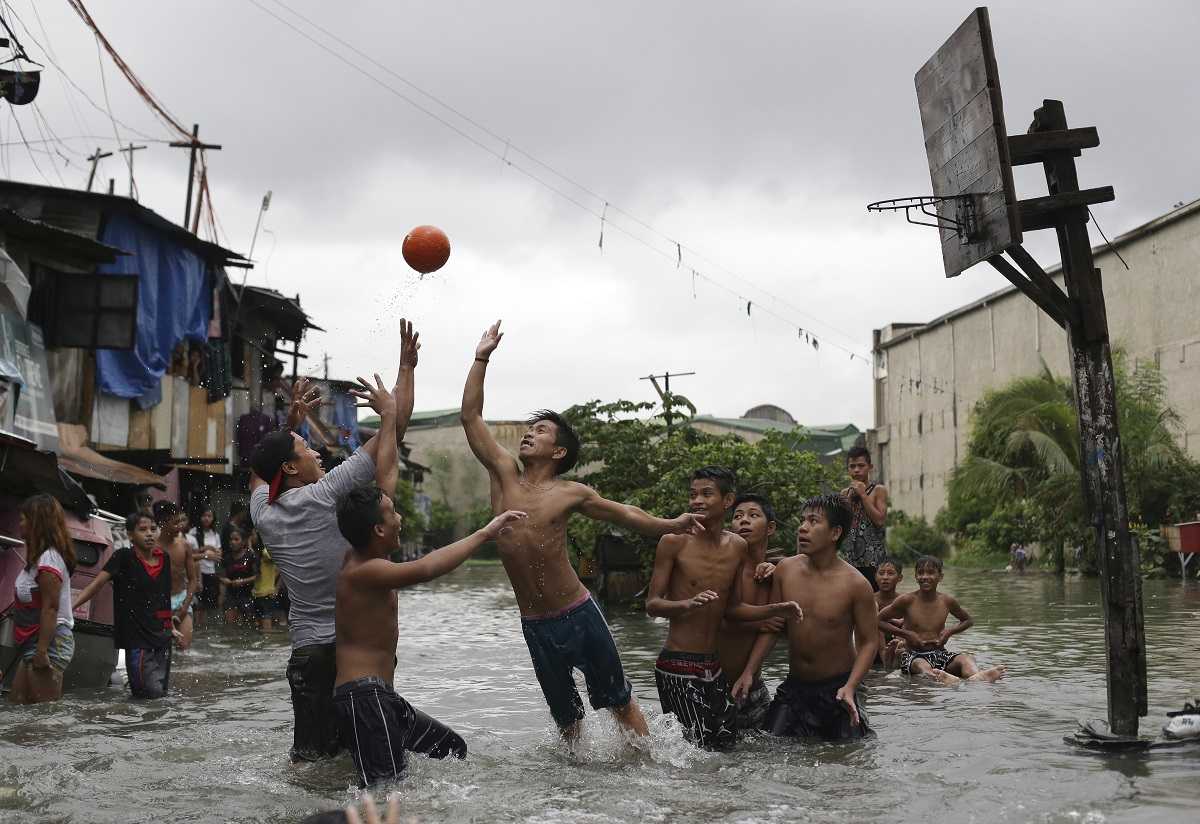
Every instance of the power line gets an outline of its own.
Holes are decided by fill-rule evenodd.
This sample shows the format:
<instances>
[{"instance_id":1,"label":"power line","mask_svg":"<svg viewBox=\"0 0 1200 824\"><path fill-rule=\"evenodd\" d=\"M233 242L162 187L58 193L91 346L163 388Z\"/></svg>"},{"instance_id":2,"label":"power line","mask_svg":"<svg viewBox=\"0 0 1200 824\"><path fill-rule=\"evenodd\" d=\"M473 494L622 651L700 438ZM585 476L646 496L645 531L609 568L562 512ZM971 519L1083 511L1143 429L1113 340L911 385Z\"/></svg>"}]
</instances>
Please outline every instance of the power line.
<instances>
[{"instance_id":1,"label":"power line","mask_svg":"<svg viewBox=\"0 0 1200 824\"><path fill-rule=\"evenodd\" d=\"M457 125L378 77L264 5L258 0L248 0L252 5L359 73L484 151L581 209L659 254L672 260L680 267L685 248L691 257L705 261L748 286L773 303L781 305L848 340L853 340L853 335L807 313L731 270L712 261L644 221L621 209L600 195L521 149L485 126L431 94L321 25L293 9L281 0L270 0L275 4L368 62L396 78L406 85L499 143L503 143L503 151L489 145ZM508 158L511 149L603 206L599 211L535 173ZM607 218L608 210L622 215L669 244L671 252L665 252L641 237ZM730 293L742 301L747 300L738 291L724 286L705 274L689 267L695 276ZM800 325L763 306L762 301L753 304L790 325L802 328L810 323ZM867 362L867 357L859 350L838 344L832 345Z\"/></svg>"}]
</instances>

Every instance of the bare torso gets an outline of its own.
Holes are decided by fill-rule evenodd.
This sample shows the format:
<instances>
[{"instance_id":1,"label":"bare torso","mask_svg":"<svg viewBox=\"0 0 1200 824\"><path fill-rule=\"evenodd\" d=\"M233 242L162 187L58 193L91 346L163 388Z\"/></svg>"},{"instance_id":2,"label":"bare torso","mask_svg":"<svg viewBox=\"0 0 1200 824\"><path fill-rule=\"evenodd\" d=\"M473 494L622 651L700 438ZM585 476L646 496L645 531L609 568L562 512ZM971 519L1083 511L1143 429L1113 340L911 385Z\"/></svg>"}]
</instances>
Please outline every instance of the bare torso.
<instances>
[{"instance_id":1,"label":"bare torso","mask_svg":"<svg viewBox=\"0 0 1200 824\"><path fill-rule=\"evenodd\" d=\"M190 546L182 535L177 535L163 547L170 557L171 585L171 591L173 595L184 591L188 584L188 570L192 559Z\"/></svg>"},{"instance_id":2,"label":"bare torso","mask_svg":"<svg viewBox=\"0 0 1200 824\"><path fill-rule=\"evenodd\" d=\"M351 572L364 562L349 551L337 583L335 612L337 685L360 678L372 676L382 678L389 684L393 683L398 635L397 590L376 586L357 586L348 579L347 572Z\"/></svg>"},{"instance_id":3,"label":"bare torso","mask_svg":"<svg viewBox=\"0 0 1200 824\"><path fill-rule=\"evenodd\" d=\"M524 481L519 475L500 484L498 506L493 494L493 511L518 510L527 513L527 519L517 522L497 539L501 559L523 616L534 616L563 609L586 595L587 591L570 563L566 550L566 531L568 518L582 500L581 485L572 482L556 480L536 484Z\"/></svg>"},{"instance_id":4,"label":"bare torso","mask_svg":"<svg viewBox=\"0 0 1200 824\"><path fill-rule=\"evenodd\" d=\"M681 544L676 556L666 594L669 600L687 600L708 589L719 594L717 600L672 618L665 646L669 650L711 654L717 652L717 641L723 617L739 575L748 557L745 540L729 531L722 531L715 542L709 534L670 536L664 539Z\"/></svg>"},{"instance_id":5,"label":"bare torso","mask_svg":"<svg viewBox=\"0 0 1200 824\"><path fill-rule=\"evenodd\" d=\"M729 620L721 622L717 643L718 653L722 669L729 677L735 679L744 671L751 651L759 633L755 623L737 622ZM769 603L771 591L771 582L769 578L761 582L754 579L754 572L757 565L766 558L755 558L751 552L748 563L744 564L739 574L741 578L741 599L743 603L757 606Z\"/></svg>"},{"instance_id":6,"label":"bare torso","mask_svg":"<svg viewBox=\"0 0 1200 824\"><path fill-rule=\"evenodd\" d=\"M790 675L806 681L824 680L848 672L853 668L856 652L853 639L854 621L853 607L855 587L869 585L856 569L840 559L827 570L816 570L806 556L798 555L784 560L777 566L774 575L781 587L782 599L797 601L803 611L803 621L788 620L788 629Z\"/></svg>"},{"instance_id":7,"label":"bare torso","mask_svg":"<svg viewBox=\"0 0 1200 824\"><path fill-rule=\"evenodd\" d=\"M919 591L896 599L904 611L903 628L915 633L921 639L935 643L945 626L950 613L950 600L945 594L934 592L929 597Z\"/></svg>"}]
</instances>

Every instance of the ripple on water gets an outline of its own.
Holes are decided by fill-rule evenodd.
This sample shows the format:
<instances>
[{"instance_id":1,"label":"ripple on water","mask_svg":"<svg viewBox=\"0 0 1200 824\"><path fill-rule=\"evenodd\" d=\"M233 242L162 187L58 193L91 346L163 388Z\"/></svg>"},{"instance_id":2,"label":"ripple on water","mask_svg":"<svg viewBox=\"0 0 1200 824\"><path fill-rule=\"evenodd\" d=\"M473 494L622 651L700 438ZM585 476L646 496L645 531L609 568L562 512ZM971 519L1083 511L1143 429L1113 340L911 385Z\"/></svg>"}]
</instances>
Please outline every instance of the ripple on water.
<instances>
[{"instance_id":1,"label":"ripple on water","mask_svg":"<svg viewBox=\"0 0 1200 824\"><path fill-rule=\"evenodd\" d=\"M525 649L513 598L499 568L465 568L446 580L402 592L397 688L415 705L452 725L467 739L471 755L465 762L434 762L417 756L407 777L394 785L407 814L419 821L654 822L824 822L961 820L987 822L1148 822L1189 820L1200 802L1193 750L1111 759L1067 749L1060 741L1078 718L1104 715L1103 638L1095 581L948 571L945 584L976 617L977 625L954 641L986 663L1005 663L1013 675L995 685L947 689L877 672L869 675L867 705L878 739L845 747L788 742L752 733L732 755L701 752L687 743L674 719L658 714L652 666L666 626L629 610L610 610L608 618L653 734L640 752L626 747L608 713L588 713L580 743L569 749L553 729ZM293 767L286 762L292 721L284 673L288 652L286 639L212 629L199 633L195 648L173 660L173 694L163 701L131 703L120 688L69 696L54 707L0 707L0 822L294 822L311 811L342 805L355 796L349 759ZM1200 588L1158 581L1145 584L1151 683L1149 733L1200 681ZM785 661L777 652L765 668L771 686L784 675Z\"/></svg>"}]
</instances>

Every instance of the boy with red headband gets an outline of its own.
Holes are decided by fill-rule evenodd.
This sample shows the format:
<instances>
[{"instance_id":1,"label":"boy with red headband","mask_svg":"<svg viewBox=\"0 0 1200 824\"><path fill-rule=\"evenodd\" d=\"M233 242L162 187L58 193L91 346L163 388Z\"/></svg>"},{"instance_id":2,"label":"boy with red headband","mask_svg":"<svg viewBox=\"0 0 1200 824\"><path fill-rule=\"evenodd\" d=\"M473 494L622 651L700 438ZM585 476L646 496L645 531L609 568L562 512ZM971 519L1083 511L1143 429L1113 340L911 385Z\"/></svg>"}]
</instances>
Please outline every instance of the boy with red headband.
<instances>
[{"instance_id":1,"label":"boy with red headband","mask_svg":"<svg viewBox=\"0 0 1200 824\"><path fill-rule=\"evenodd\" d=\"M386 490L395 490L398 477L398 445L412 414L414 398L414 373L420 345L410 323L401 319L401 360L395 386L389 393L376 374L374 386L360 378L360 389L352 393L381 416L379 433L326 475L316 451L290 429L272 433L261 441L250 461L253 471L250 510L255 528L270 550L290 597L289 629L292 651L287 670L295 721L292 761L309 761L337 754L339 747L332 699L336 673L335 597L337 577L349 544L338 529L336 509L338 499L360 484L373 483ZM302 378L293 388L289 427L295 427L321 401Z\"/></svg>"}]
</instances>

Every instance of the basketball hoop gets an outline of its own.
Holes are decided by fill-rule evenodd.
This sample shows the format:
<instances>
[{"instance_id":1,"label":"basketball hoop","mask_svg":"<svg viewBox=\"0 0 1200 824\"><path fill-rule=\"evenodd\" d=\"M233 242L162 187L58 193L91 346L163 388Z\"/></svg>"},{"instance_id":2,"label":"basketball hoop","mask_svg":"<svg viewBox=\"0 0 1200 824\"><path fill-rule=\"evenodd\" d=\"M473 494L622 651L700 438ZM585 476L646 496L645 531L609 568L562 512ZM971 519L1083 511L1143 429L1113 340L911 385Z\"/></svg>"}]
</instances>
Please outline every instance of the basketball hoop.
<instances>
[{"instance_id":1,"label":"basketball hoop","mask_svg":"<svg viewBox=\"0 0 1200 824\"><path fill-rule=\"evenodd\" d=\"M879 212L903 210L909 223L931 227L954 232L962 244L967 244L977 237L979 228L978 223L976 198L972 193L947 196L920 196L882 200L868 204L867 210ZM920 215L932 218L937 222L914 219L912 210L917 210Z\"/></svg>"}]
</instances>

